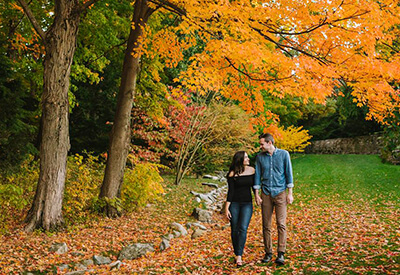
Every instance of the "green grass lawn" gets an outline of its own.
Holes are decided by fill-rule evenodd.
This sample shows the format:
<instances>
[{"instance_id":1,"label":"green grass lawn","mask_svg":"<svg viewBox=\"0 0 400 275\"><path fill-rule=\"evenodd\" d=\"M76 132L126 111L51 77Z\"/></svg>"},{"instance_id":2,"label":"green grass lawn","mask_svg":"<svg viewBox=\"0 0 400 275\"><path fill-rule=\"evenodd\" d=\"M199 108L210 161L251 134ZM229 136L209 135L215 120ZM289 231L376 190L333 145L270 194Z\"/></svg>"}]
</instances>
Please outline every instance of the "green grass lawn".
<instances>
[{"instance_id":1,"label":"green grass lawn","mask_svg":"<svg viewBox=\"0 0 400 275\"><path fill-rule=\"evenodd\" d=\"M396 166L388 164L383 164L378 156L374 155L294 155L292 160L293 164L294 176L296 186L295 190L303 196L313 198L316 196L329 197L335 196L344 201L350 200L353 201L366 200L374 206L386 206L387 202L396 203L399 207L400 197L400 166Z\"/></svg>"},{"instance_id":2,"label":"green grass lawn","mask_svg":"<svg viewBox=\"0 0 400 275\"><path fill-rule=\"evenodd\" d=\"M293 164L295 183L295 202L289 215L289 230L293 247L289 248L294 260L294 270L299 270L303 273L315 273L364 274L378 274L382 273L397 274L400 269L400 167L381 163L379 157L374 155L293 155Z\"/></svg>"}]
</instances>

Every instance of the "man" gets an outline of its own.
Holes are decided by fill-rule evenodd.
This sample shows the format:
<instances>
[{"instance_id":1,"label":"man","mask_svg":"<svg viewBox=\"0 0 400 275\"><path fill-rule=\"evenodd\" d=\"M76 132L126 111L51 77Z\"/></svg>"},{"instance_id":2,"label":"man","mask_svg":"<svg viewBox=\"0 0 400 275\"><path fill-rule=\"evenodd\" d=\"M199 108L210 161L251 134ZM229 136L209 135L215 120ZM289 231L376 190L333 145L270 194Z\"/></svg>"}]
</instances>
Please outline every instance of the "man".
<instances>
[{"instance_id":1,"label":"man","mask_svg":"<svg viewBox=\"0 0 400 275\"><path fill-rule=\"evenodd\" d=\"M284 265L284 254L286 250L286 227L287 205L293 202L292 188L294 187L293 182L293 178L292 167L289 153L285 150L279 149L274 146L274 137L270 134L266 133L259 136L261 152L257 156L256 161L255 178L254 182L255 196L256 203L262 207L263 235L265 251L265 255L261 262L266 263L272 260L272 240L271 236L272 216L275 207L276 220L278 232L278 241L277 256L275 263L279 265ZM261 195L258 193L261 188Z\"/></svg>"}]
</instances>

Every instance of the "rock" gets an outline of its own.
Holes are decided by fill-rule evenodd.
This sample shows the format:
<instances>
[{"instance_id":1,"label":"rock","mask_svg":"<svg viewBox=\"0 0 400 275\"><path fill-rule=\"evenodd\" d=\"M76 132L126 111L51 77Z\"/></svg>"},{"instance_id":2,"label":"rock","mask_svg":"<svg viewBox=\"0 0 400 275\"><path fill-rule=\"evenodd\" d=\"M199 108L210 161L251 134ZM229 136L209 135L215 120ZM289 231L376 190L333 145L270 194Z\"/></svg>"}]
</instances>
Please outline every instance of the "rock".
<instances>
[{"instance_id":1,"label":"rock","mask_svg":"<svg viewBox=\"0 0 400 275\"><path fill-rule=\"evenodd\" d=\"M195 197L196 202L200 203L201 201L202 200L198 197Z\"/></svg>"},{"instance_id":2,"label":"rock","mask_svg":"<svg viewBox=\"0 0 400 275\"><path fill-rule=\"evenodd\" d=\"M162 241L160 245L160 251L163 251L170 247L170 244L168 240L164 239L162 239Z\"/></svg>"},{"instance_id":3,"label":"rock","mask_svg":"<svg viewBox=\"0 0 400 275\"><path fill-rule=\"evenodd\" d=\"M176 237L174 235L170 233L170 234L165 235L161 236L161 238L169 241L170 240Z\"/></svg>"},{"instance_id":4,"label":"rock","mask_svg":"<svg viewBox=\"0 0 400 275\"><path fill-rule=\"evenodd\" d=\"M191 236L192 240L193 239L197 238L203 235L206 231L199 228L196 228Z\"/></svg>"},{"instance_id":5,"label":"rock","mask_svg":"<svg viewBox=\"0 0 400 275\"><path fill-rule=\"evenodd\" d=\"M208 203L211 203L215 201L215 200L212 196L212 192L206 194L198 193L194 191L190 191L190 193L204 201ZM196 200L199 202L201 201Z\"/></svg>"},{"instance_id":6,"label":"rock","mask_svg":"<svg viewBox=\"0 0 400 275\"><path fill-rule=\"evenodd\" d=\"M109 265L110 269L111 270L116 269L120 269L120 268L122 264L123 263L119 260L118 260L114 262Z\"/></svg>"},{"instance_id":7,"label":"rock","mask_svg":"<svg viewBox=\"0 0 400 275\"><path fill-rule=\"evenodd\" d=\"M179 231L180 235L184 236L188 234L187 230L180 224L175 222L173 223L171 223L170 227L174 230L175 230Z\"/></svg>"},{"instance_id":8,"label":"rock","mask_svg":"<svg viewBox=\"0 0 400 275\"><path fill-rule=\"evenodd\" d=\"M214 180L219 180L219 177L210 175L204 175L203 178L206 178Z\"/></svg>"},{"instance_id":9,"label":"rock","mask_svg":"<svg viewBox=\"0 0 400 275\"><path fill-rule=\"evenodd\" d=\"M226 176L228 172L226 171L217 171L215 172L219 178L222 178Z\"/></svg>"},{"instance_id":10,"label":"rock","mask_svg":"<svg viewBox=\"0 0 400 275\"><path fill-rule=\"evenodd\" d=\"M93 259L94 264L98 265L102 265L109 264L111 263L111 259L109 257L105 257L100 255L95 255L94 254Z\"/></svg>"},{"instance_id":11,"label":"rock","mask_svg":"<svg viewBox=\"0 0 400 275\"><path fill-rule=\"evenodd\" d=\"M148 252L153 252L154 248L152 244L142 243L135 243L135 244L124 247L120 252L119 257L118 255L118 260L125 260L123 259L130 260L135 259L140 257L144 255Z\"/></svg>"},{"instance_id":12,"label":"rock","mask_svg":"<svg viewBox=\"0 0 400 275\"><path fill-rule=\"evenodd\" d=\"M87 266L83 265L85 264L79 263L75 266L78 270L86 270L87 268Z\"/></svg>"},{"instance_id":13,"label":"rock","mask_svg":"<svg viewBox=\"0 0 400 275\"><path fill-rule=\"evenodd\" d=\"M56 243L52 245L50 249L51 252L55 252L57 254L63 254L67 252L68 250L68 248L66 243Z\"/></svg>"},{"instance_id":14,"label":"rock","mask_svg":"<svg viewBox=\"0 0 400 275\"><path fill-rule=\"evenodd\" d=\"M186 224L186 226L188 229L193 227L202 229L203 230L207 230L207 228L203 225L199 223L190 223L190 222Z\"/></svg>"},{"instance_id":15,"label":"rock","mask_svg":"<svg viewBox=\"0 0 400 275\"><path fill-rule=\"evenodd\" d=\"M87 260L83 260L82 263L81 261L82 265L86 266L86 267L94 264L94 261L91 259L85 259Z\"/></svg>"},{"instance_id":16,"label":"rock","mask_svg":"<svg viewBox=\"0 0 400 275\"><path fill-rule=\"evenodd\" d=\"M219 184L211 183L203 182L202 185L208 186L216 188L220 187L217 185Z\"/></svg>"},{"instance_id":17,"label":"rock","mask_svg":"<svg viewBox=\"0 0 400 275\"><path fill-rule=\"evenodd\" d=\"M201 194L199 195L200 199L204 200L206 202L210 203L214 202L214 198L212 196L205 194Z\"/></svg>"},{"instance_id":18,"label":"rock","mask_svg":"<svg viewBox=\"0 0 400 275\"><path fill-rule=\"evenodd\" d=\"M204 210L200 208L195 208L193 211L192 216L193 216L198 220L202 222L212 223L212 213L210 211Z\"/></svg>"},{"instance_id":19,"label":"rock","mask_svg":"<svg viewBox=\"0 0 400 275\"><path fill-rule=\"evenodd\" d=\"M179 231L175 230L173 232L174 238L177 238L181 236L181 233Z\"/></svg>"}]
</instances>

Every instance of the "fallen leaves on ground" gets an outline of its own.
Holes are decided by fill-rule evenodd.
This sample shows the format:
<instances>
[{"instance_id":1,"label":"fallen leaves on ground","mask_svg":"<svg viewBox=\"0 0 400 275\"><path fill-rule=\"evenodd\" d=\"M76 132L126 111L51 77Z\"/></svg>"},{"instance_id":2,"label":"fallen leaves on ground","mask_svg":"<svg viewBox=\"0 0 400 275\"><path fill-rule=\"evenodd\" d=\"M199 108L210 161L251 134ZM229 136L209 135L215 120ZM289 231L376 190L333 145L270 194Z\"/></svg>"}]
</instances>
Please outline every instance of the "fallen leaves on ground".
<instances>
[{"instance_id":1,"label":"fallen leaves on ground","mask_svg":"<svg viewBox=\"0 0 400 275\"><path fill-rule=\"evenodd\" d=\"M317 195L312 198L297 194L294 205L289 206L288 219L288 244L285 267L277 267L273 262L264 265L259 261L263 256L262 229L260 208L256 206L248 231L248 237L244 255L245 266L237 269L233 262L233 252L230 240L230 230L226 219L220 213L214 213L214 223L205 225L210 229L205 235L193 240L189 235L171 240L171 247L162 252L158 251L162 235L167 233L171 222L185 223L194 220L190 215L194 205L192 196L189 192L177 193L168 187L170 194L168 199L115 220L104 218L89 224L72 227L67 232L53 233L36 232L31 234L24 233L20 224L11 233L1 237L0 252L0 269L3 274L17 274L26 271L37 271L63 274L55 268L62 264L69 264L73 271L76 264L95 255L105 255L115 261L120 250L126 245L137 242L155 244L156 251L136 260L125 261L120 270L110 271L108 266L90 266L94 274L277 274L281 273L304 274L317 272L331 274L383 274L400 274L400 211L396 202L387 202L386 207L378 207L354 196L354 201L344 201L337 197L326 197ZM65 254L59 255L49 251L51 244L65 242L70 250ZM276 229L273 232L275 248L277 240ZM188 197L182 199L182 194Z\"/></svg>"}]
</instances>

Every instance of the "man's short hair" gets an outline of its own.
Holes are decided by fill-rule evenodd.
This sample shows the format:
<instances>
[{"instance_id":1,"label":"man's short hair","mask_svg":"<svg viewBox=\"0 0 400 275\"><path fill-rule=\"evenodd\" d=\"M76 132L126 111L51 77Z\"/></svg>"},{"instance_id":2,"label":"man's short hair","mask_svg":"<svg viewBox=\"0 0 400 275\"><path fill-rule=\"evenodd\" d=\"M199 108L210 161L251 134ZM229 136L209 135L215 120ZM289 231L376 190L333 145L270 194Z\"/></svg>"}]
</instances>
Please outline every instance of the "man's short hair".
<instances>
[{"instance_id":1,"label":"man's short hair","mask_svg":"<svg viewBox=\"0 0 400 275\"><path fill-rule=\"evenodd\" d=\"M274 143L274 139L272 135L268 133L264 133L260 135L259 134L259 139L262 139L263 138L266 142L271 141L273 145Z\"/></svg>"}]
</instances>

